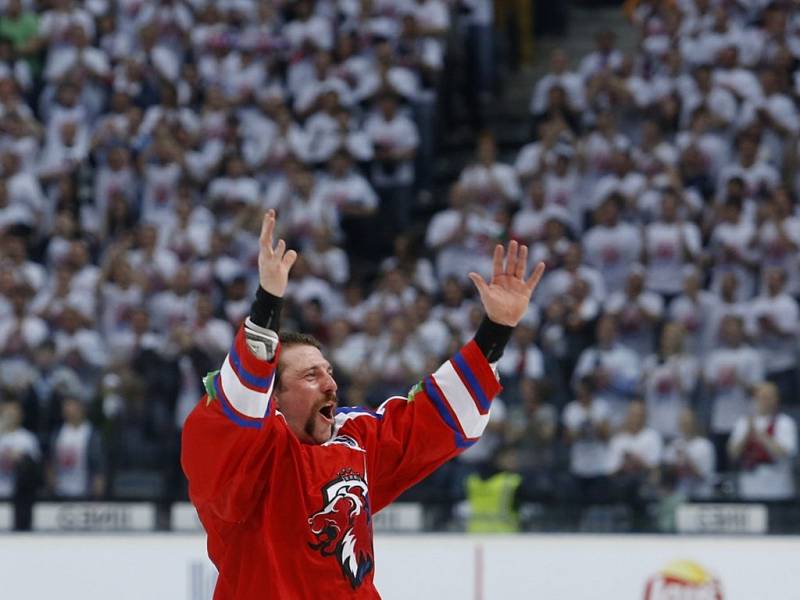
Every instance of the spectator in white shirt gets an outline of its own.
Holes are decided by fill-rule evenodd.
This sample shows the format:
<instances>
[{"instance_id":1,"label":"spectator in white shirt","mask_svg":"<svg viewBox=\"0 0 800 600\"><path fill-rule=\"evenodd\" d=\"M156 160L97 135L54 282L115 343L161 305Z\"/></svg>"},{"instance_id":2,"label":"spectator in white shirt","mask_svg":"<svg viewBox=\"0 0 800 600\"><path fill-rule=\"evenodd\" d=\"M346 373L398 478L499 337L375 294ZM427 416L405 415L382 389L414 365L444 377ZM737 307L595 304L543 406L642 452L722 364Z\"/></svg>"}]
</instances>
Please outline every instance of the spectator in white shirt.
<instances>
[{"instance_id":1,"label":"spectator in white shirt","mask_svg":"<svg viewBox=\"0 0 800 600\"><path fill-rule=\"evenodd\" d=\"M628 404L637 392L641 375L640 368L640 357L618 341L618 323L612 315L604 315L597 321L596 332L596 344L583 351L579 357L573 373L573 384L588 375L592 375L594 386L594 394L609 406L609 419L612 427L619 427L624 420Z\"/></svg>"},{"instance_id":2,"label":"spectator in white shirt","mask_svg":"<svg viewBox=\"0 0 800 600\"><path fill-rule=\"evenodd\" d=\"M575 399L565 407L562 417L564 428L564 441L570 448L570 473L575 483L575 493L577 498L585 502L601 502L607 500L609 495L609 464L608 460L610 429L608 404L594 395L594 377L587 376L578 380L575 387Z\"/></svg>"},{"instance_id":3,"label":"spectator in white shirt","mask_svg":"<svg viewBox=\"0 0 800 600\"><path fill-rule=\"evenodd\" d=\"M780 183L780 176L775 167L769 164L760 152L760 140L758 134L754 133L749 128L740 132L736 140L736 160L722 169L718 186L721 190L730 178L740 176L746 184L746 193L748 198L761 198L768 197L769 193Z\"/></svg>"},{"instance_id":4,"label":"spectator in white shirt","mask_svg":"<svg viewBox=\"0 0 800 600\"><path fill-rule=\"evenodd\" d=\"M570 214L572 226L579 230L583 225L585 204L582 200L581 188L582 182L577 166L576 153L571 145L558 142L545 158L547 166L543 176L544 191L546 204L550 207L563 209Z\"/></svg>"},{"instance_id":5,"label":"spectator in white shirt","mask_svg":"<svg viewBox=\"0 0 800 600\"><path fill-rule=\"evenodd\" d=\"M49 335L49 329L46 322L31 312L30 305L32 290L23 283L18 283L5 293L10 306L8 313L0 316L0 359L17 359L32 358L34 351Z\"/></svg>"},{"instance_id":6,"label":"spectator in white shirt","mask_svg":"<svg viewBox=\"0 0 800 600\"><path fill-rule=\"evenodd\" d=\"M637 264L633 266L625 284L624 290L615 291L609 295L605 303L605 312L615 316L619 327L619 342L635 352L641 356L647 356L652 353L655 347L655 329L662 317L664 310L664 302L660 295L644 290L644 281L645 273L644 268Z\"/></svg>"},{"instance_id":7,"label":"spectator in white shirt","mask_svg":"<svg viewBox=\"0 0 800 600\"><path fill-rule=\"evenodd\" d=\"M675 437L679 431L679 419L683 410L690 405L699 379L699 366L697 358L691 354L685 352L683 346L683 327L678 323L667 323L662 330L659 352L648 357L643 364L643 387L649 425L667 439Z\"/></svg>"},{"instance_id":8,"label":"spectator in white shirt","mask_svg":"<svg viewBox=\"0 0 800 600\"><path fill-rule=\"evenodd\" d=\"M275 208L281 216L281 234L291 243L302 249L307 247L311 244L315 227L325 226L339 234L339 214L337 209L350 195L352 204L368 206L376 204L377 200L369 187L360 180L345 181L343 186L336 186L332 177L324 183L315 181L314 173L296 160L287 160L285 164L285 174L274 181L269 187L265 204L270 208ZM329 197L337 187L342 187L341 196ZM326 186L329 191L325 192Z\"/></svg>"},{"instance_id":9,"label":"spectator in white shirt","mask_svg":"<svg viewBox=\"0 0 800 600\"><path fill-rule=\"evenodd\" d=\"M536 298L537 304L547 307L551 301L568 293L576 280L580 279L586 282L589 288L591 297L598 303L602 302L606 297L605 285L601 275L597 270L587 265L583 260L583 254L582 247L577 243L570 243L563 255L563 263L561 267L551 270L545 277Z\"/></svg>"},{"instance_id":10,"label":"spectator in white shirt","mask_svg":"<svg viewBox=\"0 0 800 600\"><path fill-rule=\"evenodd\" d=\"M779 412L779 395L777 387L770 383L762 383L754 388L754 413L750 415L742 415L735 424L728 446L729 456L739 469L738 484L739 497L746 500L786 500L794 498L795 488L793 472L793 460L797 453L797 434L796 423L790 416Z\"/></svg>"},{"instance_id":11,"label":"spectator in white shirt","mask_svg":"<svg viewBox=\"0 0 800 600\"><path fill-rule=\"evenodd\" d=\"M375 216L385 199L378 200L378 196L370 184L353 166L351 157L344 149L340 149L331 159L326 175L315 188L311 203L323 206L330 206L336 208L339 223L344 234L347 249L361 258L374 257L379 251L382 240L376 226L377 222Z\"/></svg>"},{"instance_id":12,"label":"spectator in white shirt","mask_svg":"<svg viewBox=\"0 0 800 600\"><path fill-rule=\"evenodd\" d=\"M497 153L496 142L493 134L489 132L484 132L478 137L476 162L464 169L459 178L459 184L476 198L479 203L492 213L510 205L515 205L519 202L521 191L516 173L512 166L497 161Z\"/></svg>"},{"instance_id":13,"label":"spectator in white shirt","mask_svg":"<svg viewBox=\"0 0 800 600\"><path fill-rule=\"evenodd\" d=\"M643 236L644 259L647 266L647 288L664 296L667 302L681 292L682 282L675 274L682 271L683 266L697 259L701 251L701 234L696 224L682 219L679 213L679 198L674 191L667 191L662 194L660 219L645 226Z\"/></svg>"},{"instance_id":14,"label":"spectator in white shirt","mask_svg":"<svg viewBox=\"0 0 800 600\"><path fill-rule=\"evenodd\" d=\"M755 235L755 229L752 223L743 216L741 202L736 199L728 199L724 205L718 207L719 215L715 223L709 244L709 252L713 260L711 289L716 292L720 291L723 276L728 273L732 273L738 281L737 292L737 300L749 300L754 293L755 285L755 279L753 271L755 264L755 258L752 246L752 242Z\"/></svg>"},{"instance_id":15,"label":"spectator in white shirt","mask_svg":"<svg viewBox=\"0 0 800 600\"><path fill-rule=\"evenodd\" d=\"M636 227L619 219L619 213L624 203L623 197L617 193L613 193L603 200L595 213L596 225L589 229L583 237L584 255L588 264L600 271L608 290L623 288L632 267L640 259L641 243L640 233Z\"/></svg>"},{"instance_id":16,"label":"spectator in white shirt","mask_svg":"<svg viewBox=\"0 0 800 600\"><path fill-rule=\"evenodd\" d=\"M787 277L786 291L792 295L800 295L800 261L797 254L800 249L800 217L794 213L794 202L790 191L785 186L779 186L772 194L768 201L759 207L758 216L759 224L756 242L759 262L761 266L762 280L761 284L763 287L763 276L768 267L779 267L783 269Z\"/></svg>"},{"instance_id":17,"label":"spectator in white shirt","mask_svg":"<svg viewBox=\"0 0 800 600\"><path fill-rule=\"evenodd\" d=\"M584 57L580 64L579 71L585 81L604 70L616 70L622 63L623 55L619 50L615 48L616 42L616 34L609 30L605 30L596 34L595 38L596 50Z\"/></svg>"},{"instance_id":18,"label":"spectator in white shirt","mask_svg":"<svg viewBox=\"0 0 800 600\"><path fill-rule=\"evenodd\" d=\"M323 225L315 228L311 245L303 250L305 256L314 275L327 280L335 286L343 286L348 280L350 276L350 265L347 253L341 248L334 244L334 233Z\"/></svg>"},{"instance_id":19,"label":"spectator in white shirt","mask_svg":"<svg viewBox=\"0 0 800 600\"><path fill-rule=\"evenodd\" d=\"M659 432L646 426L647 417L644 403L638 400L630 403L626 416L623 429L613 436L609 445L609 471L613 488L631 508L634 528L638 529L642 527L646 519L646 506L644 501L647 491L646 487L652 484L662 457L663 442Z\"/></svg>"},{"instance_id":20,"label":"spectator in white shirt","mask_svg":"<svg viewBox=\"0 0 800 600\"><path fill-rule=\"evenodd\" d=\"M473 202L469 193L459 184L455 184L450 188L449 199L450 208L436 213L429 223L425 240L426 244L435 254L435 265L438 278L442 280L453 277L464 283L467 279L465 275L471 270L480 273L487 272L491 269L490 249L493 242L498 239L502 232L502 227Z\"/></svg>"},{"instance_id":21,"label":"spectator in white shirt","mask_svg":"<svg viewBox=\"0 0 800 600\"><path fill-rule=\"evenodd\" d=\"M64 421L53 439L47 472L48 488L56 497L74 499L102 498L105 492L105 458L98 433L86 418L86 409L82 400L68 395L62 402L62 413Z\"/></svg>"},{"instance_id":22,"label":"spectator in white shirt","mask_svg":"<svg viewBox=\"0 0 800 600\"><path fill-rule=\"evenodd\" d=\"M583 110L585 103L582 77L578 73L568 70L569 60L567 53L561 48L556 48L550 55L550 69L548 73L539 79L534 89L530 104L530 114L536 115L545 112L548 93L552 86L559 85L566 91L570 104L574 110L579 111Z\"/></svg>"},{"instance_id":23,"label":"spectator in white shirt","mask_svg":"<svg viewBox=\"0 0 800 600\"><path fill-rule=\"evenodd\" d=\"M760 352L767 378L777 386L782 403L796 405L798 401L797 337L800 321L800 309L796 300L785 291L786 273L779 267L772 267L765 270L765 290L751 302L746 310L748 319L747 328L754 347Z\"/></svg>"},{"instance_id":24,"label":"spectator in white shirt","mask_svg":"<svg viewBox=\"0 0 800 600\"><path fill-rule=\"evenodd\" d=\"M13 499L14 505L14 530L31 530L32 508L38 481L38 464L41 459L41 452L38 440L34 434L23 427L24 412L18 400L9 400L0 405L0 498Z\"/></svg>"},{"instance_id":25,"label":"spectator in white shirt","mask_svg":"<svg viewBox=\"0 0 800 600\"><path fill-rule=\"evenodd\" d=\"M721 277L720 294L710 294L711 301L704 333L704 352L707 353L720 346L722 342L720 326L723 318L730 315L746 320L748 302L739 301L737 293L738 283L734 273L726 273Z\"/></svg>"},{"instance_id":26,"label":"spectator in white shirt","mask_svg":"<svg viewBox=\"0 0 800 600\"><path fill-rule=\"evenodd\" d=\"M668 444L664 451L662 463L662 478L667 473L673 474L676 480L677 491L687 499L707 499L713 497L716 472L716 464L715 453L713 445L707 438L702 436L696 417L692 410L687 407L681 411L679 419L679 435Z\"/></svg>"},{"instance_id":27,"label":"spectator in white shirt","mask_svg":"<svg viewBox=\"0 0 800 600\"><path fill-rule=\"evenodd\" d=\"M412 203L412 187L415 180L414 161L419 143L419 133L413 121L400 110L398 98L395 94L387 91L381 94L377 100L377 109L365 121L364 128L374 148L375 154L371 170L372 181L381 197L381 211L386 229L392 233L406 230L411 215Z\"/></svg>"},{"instance_id":28,"label":"spectator in white shirt","mask_svg":"<svg viewBox=\"0 0 800 600\"><path fill-rule=\"evenodd\" d=\"M710 411L710 432L717 451L717 461L722 471L727 464L725 448L730 433L738 419L747 414L749 398L755 385L764 380L764 366L759 352L744 343L743 318L732 314L724 317L720 325L722 345L708 353L704 361L703 376L706 391L704 398Z\"/></svg>"}]
</instances>

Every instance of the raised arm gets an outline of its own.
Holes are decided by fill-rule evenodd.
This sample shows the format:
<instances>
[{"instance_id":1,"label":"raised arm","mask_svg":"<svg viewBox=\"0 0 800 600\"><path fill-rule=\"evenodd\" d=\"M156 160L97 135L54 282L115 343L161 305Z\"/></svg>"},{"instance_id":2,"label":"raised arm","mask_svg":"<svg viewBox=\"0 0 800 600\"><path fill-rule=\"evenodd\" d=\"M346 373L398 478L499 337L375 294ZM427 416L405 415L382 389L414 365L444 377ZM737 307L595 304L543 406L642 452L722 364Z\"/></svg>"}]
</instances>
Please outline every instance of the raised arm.
<instances>
[{"instance_id":1,"label":"raised arm","mask_svg":"<svg viewBox=\"0 0 800 600\"><path fill-rule=\"evenodd\" d=\"M501 245L495 250L493 272L489 283L475 273L470 274L478 289L487 315L472 340L433 373L425 377L412 388L407 397L391 397L375 412L344 408L337 416L337 430L365 441L370 462L370 483L374 510L380 510L406 489L420 480L442 464L476 442L488 424L491 401L502 390L491 364L499 359L513 329L526 312L531 295L542 275L545 265L538 265L529 279L524 278L527 248L511 241L507 255Z\"/></svg>"},{"instance_id":2,"label":"raised arm","mask_svg":"<svg viewBox=\"0 0 800 600\"><path fill-rule=\"evenodd\" d=\"M210 510L220 518L232 522L242 522L264 492L277 449L290 433L285 428L275 425L274 379L280 347L277 332L279 326L282 297L287 285L289 272L297 256L293 250L287 251L282 239L273 247L275 212L271 210L265 215L262 225L258 263L260 286L248 317L238 331L232 346L219 370L208 374L204 380L206 394L188 417L184 427L181 463L189 481L190 496L199 511Z\"/></svg>"}]
</instances>

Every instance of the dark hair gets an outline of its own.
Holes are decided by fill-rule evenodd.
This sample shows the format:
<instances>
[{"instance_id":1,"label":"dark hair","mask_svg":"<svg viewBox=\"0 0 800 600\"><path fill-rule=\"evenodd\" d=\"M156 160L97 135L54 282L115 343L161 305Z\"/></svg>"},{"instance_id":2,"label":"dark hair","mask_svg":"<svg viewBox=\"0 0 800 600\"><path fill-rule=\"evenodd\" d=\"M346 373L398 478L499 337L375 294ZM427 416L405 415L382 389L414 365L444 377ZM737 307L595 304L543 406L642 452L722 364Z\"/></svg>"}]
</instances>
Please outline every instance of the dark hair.
<instances>
[{"instance_id":1,"label":"dark hair","mask_svg":"<svg viewBox=\"0 0 800 600\"><path fill-rule=\"evenodd\" d=\"M280 331L278 334L282 350L294 346L311 346L321 350L322 346L321 342L311 334L289 331ZM280 379L282 370L279 360L275 373L275 388L277 389L280 384Z\"/></svg>"}]
</instances>

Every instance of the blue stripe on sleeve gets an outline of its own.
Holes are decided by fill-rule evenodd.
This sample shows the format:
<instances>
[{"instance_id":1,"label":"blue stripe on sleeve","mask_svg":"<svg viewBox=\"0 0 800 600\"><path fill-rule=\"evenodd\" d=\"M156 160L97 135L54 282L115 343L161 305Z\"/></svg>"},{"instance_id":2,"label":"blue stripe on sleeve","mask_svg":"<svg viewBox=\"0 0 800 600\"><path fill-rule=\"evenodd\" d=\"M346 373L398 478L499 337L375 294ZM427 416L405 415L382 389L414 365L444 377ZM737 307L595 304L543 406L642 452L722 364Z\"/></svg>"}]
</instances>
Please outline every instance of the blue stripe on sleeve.
<instances>
[{"instance_id":1,"label":"blue stripe on sleeve","mask_svg":"<svg viewBox=\"0 0 800 600\"><path fill-rule=\"evenodd\" d=\"M247 371L242 364L241 360L234 345L229 354L231 364L235 372L239 378L253 388L264 390L268 389L271 377L259 377L252 374Z\"/></svg>"},{"instance_id":2,"label":"blue stripe on sleeve","mask_svg":"<svg viewBox=\"0 0 800 600\"><path fill-rule=\"evenodd\" d=\"M487 411L490 409L491 403L482 389L476 377L469 366L467 362L459 352L453 358L454 363L457 365L458 369L465 379L470 389L474 394L483 411Z\"/></svg>"},{"instance_id":3,"label":"blue stripe on sleeve","mask_svg":"<svg viewBox=\"0 0 800 600\"><path fill-rule=\"evenodd\" d=\"M424 381L424 385L426 393L431 399L437 411L443 420L453 431L455 435L455 442L457 447L462 448L470 447L474 442L467 440L461 432L445 406L445 402L432 382L430 377L426 377Z\"/></svg>"},{"instance_id":4,"label":"blue stripe on sleeve","mask_svg":"<svg viewBox=\"0 0 800 600\"><path fill-rule=\"evenodd\" d=\"M215 390L224 414L235 424L242 427L261 429L261 420L250 420L236 413L224 393L220 383L220 377L218 374L214 379L214 388Z\"/></svg>"}]
</instances>

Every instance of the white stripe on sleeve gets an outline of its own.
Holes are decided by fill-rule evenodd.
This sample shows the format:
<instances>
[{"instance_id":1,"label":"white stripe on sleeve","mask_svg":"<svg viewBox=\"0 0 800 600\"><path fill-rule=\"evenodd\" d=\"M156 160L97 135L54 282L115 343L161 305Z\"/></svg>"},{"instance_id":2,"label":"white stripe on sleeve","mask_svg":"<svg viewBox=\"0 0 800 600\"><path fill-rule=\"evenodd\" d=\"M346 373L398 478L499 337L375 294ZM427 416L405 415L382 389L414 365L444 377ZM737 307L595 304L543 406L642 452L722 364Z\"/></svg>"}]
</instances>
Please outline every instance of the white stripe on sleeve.
<instances>
[{"instance_id":1,"label":"white stripe on sleeve","mask_svg":"<svg viewBox=\"0 0 800 600\"><path fill-rule=\"evenodd\" d=\"M466 437L475 438L481 435L489 420L489 414L481 415L469 391L462 382L449 359L434 373L433 377L443 394L445 399L448 403L457 417Z\"/></svg>"},{"instance_id":2,"label":"white stripe on sleeve","mask_svg":"<svg viewBox=\"0 0 800 600\"><path fill-rule=\"evenodd\" d=\"M220 370L220 381L223 392L230 403L239 413L252 418L264 418L274 385L274 377L271 378L269 389L265 392L255 391L245 386L238 378L230 362L230 356L227 356Z\"/></svg>"}]
</instances>

